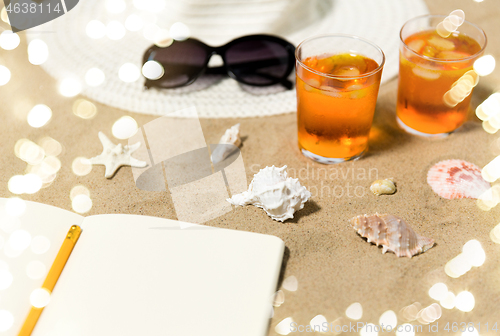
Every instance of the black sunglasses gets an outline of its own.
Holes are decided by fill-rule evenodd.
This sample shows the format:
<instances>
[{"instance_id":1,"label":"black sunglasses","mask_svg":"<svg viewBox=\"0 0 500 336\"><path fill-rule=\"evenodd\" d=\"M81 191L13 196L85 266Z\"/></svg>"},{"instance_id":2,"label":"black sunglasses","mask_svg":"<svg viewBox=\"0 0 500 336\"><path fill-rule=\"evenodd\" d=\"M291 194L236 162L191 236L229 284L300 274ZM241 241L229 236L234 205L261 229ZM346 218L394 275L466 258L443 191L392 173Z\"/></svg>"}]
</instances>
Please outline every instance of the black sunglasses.
<instances>
[{"instance_id":1,"label":"black sunglasses","mask_svg":"<svg viewBox=\"0 0 500 336\"><path fill-rule=\"evenodd\" d=\"M143 65L149 61L155 61L163 65L164 73L159 79L150 79L146 78L145 87L175 88L190 85L202 74L226 74L241 83L254 86L267 86L280 83L290 90L294 85L287 78L293 70L295 61L294 56L295 46L281 38L269 35L251 35L238 38L221 47L211 47L200 41L192 38L182 41L174 41L169 47L159 47L155 45L149 48L143 56ZM222 67L208 67L209 60L215 54L220 55L224 63Z\"/></svg>"}]
</instances>

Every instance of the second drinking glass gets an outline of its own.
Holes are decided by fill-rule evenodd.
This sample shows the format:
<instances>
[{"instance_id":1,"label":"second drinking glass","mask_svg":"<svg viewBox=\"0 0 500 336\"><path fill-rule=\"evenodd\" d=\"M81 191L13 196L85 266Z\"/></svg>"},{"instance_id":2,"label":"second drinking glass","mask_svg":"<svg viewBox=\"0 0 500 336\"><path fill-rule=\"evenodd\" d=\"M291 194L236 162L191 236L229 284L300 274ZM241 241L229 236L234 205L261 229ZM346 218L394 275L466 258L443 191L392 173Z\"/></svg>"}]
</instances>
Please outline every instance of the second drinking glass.
<instances>
[{"instance_id":1,"label":"second drinking glass","mask_svg":"<svg viewBox=\"0 0 500 336\"><path fill-rule=\"evenodd\" d=\"M385 57L381 49L373 43L355 36L338 34L313 37L302 42L296 49L297 103L298 137L299 148L305 156L322 163L329 164L357 159L367 151L369 134L372 123Z\"/></svg>"},{"instance_id":2,"label":"second drinking glass","mask_svg":"<svg viewBox=\"0 0 500 336\"><path fill-rule=\"evenodd\" d=\"M468 116L472 90L478 80L478 74L472 71L474 62L483 54L486 43L486 36L482 29L467 21L460 22L460 28L455 31L439 31L436 28L450 18L440 15L426 15L409 20L401 29L399 85L398 84L397 120L400 126L409 133L429 137L443 137L456 130L467 120ZM456 16L453 20L462 20Z\"/></svg>"}]
</instances>

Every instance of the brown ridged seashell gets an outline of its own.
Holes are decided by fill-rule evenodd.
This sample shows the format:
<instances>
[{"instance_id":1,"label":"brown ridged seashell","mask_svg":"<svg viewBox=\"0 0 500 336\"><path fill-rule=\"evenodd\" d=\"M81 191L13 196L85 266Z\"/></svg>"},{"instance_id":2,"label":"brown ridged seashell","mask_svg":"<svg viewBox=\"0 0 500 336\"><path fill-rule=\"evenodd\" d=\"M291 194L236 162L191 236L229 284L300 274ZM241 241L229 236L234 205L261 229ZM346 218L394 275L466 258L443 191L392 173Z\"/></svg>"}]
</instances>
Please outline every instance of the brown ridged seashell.
<instances>
[{"instance_id":1,"label":"brown ridged seashell","mask_svg":"<svg viewBox=\"0 0 500 336\"><path fill-rule=\"evenodd\" d=\"M352 226L362 237L367 238L367 241L376 244L377 246L382 245L383 247L382 253L389 251L394 252L399 257L405 256L410 258L417 254L422 253L431 248L435 244L433 239L420 236L414 232L412 228L402 219L396 216L389 214L380 214L376 213L375 215L360 215L351 219Z\"/></svg>"}]
</instances>

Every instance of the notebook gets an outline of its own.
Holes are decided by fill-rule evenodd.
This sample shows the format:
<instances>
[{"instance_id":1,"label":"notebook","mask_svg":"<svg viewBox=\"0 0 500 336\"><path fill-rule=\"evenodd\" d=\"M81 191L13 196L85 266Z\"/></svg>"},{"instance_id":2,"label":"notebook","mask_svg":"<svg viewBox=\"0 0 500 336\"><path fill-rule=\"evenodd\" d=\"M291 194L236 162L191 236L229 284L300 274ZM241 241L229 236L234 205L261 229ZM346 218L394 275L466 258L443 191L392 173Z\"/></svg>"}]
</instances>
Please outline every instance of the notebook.
<instances>
[{"instance_id":1,"label":"notebook","mask_svg":"<svg viewBox=\"0 0 500 336\"><path fill-rule=\"evenodd\" d=\"M29 201L24 214L17 218L9 216L5 210L6 199L0 199L0 229L5 242L0 261L0 267L12 275L12 283L0 293L0 311L6 311L14 317L13 323L3 335L17 335L30 309L30 294L43 283L46 272L40 272L41 264L48 271L71 225L81 225L82 233L32 334L36 336L107 336L111 335L130 336L166 335L199 336L266 335L272 310L272 299L276 289L284 248L283 240L273 236L211 227L146 216L113 214L84 217L62 209ZM31 244L21 252L12 249L10 238L18 230L29 232ZM51 244L47 250L47 239Z\"/></svg>"}]
</instances>

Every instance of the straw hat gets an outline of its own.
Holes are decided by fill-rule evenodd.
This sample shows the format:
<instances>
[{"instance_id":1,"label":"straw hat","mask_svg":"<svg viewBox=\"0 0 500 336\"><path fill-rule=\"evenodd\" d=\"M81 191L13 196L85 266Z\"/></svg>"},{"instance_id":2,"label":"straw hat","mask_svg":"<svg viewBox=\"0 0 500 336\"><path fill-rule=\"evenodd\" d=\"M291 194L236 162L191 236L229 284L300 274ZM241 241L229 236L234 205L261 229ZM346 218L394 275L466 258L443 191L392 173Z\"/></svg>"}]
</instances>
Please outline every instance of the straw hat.
<instances>
[{"instance_id":1,"label":"straw hat","mask_svg":"<svg viewBox=\"0 0 500 336\"><path fill-rule=\"evenodd\" d=\"M158 39L170 35L189 34L211 45L220 45L240 36L257 33L264 33L282 36L296 45L311 36L328 33L344 33L357 35L372 41L380 46L386 54L386 63L383 75L383 82L394 77L398 70L399 31L404 22L413 17L428 13L423 0L185 0L86 0L62 17L28 31L28 40L41 39L47 44L50 56L42 66L48 73L60 81L71 78L77 92L80 83L83 95L102 103L134 112L158 115L180 115L175 112L195 105L200 116L210 118L263 116L296 111L295 92L277 86L262 88L244 86L229 78L204 78L187 87L167 90L157 89L143 90L144 78L140 76L141 60L144 51Z\"/></svg>"}]
</instances>

